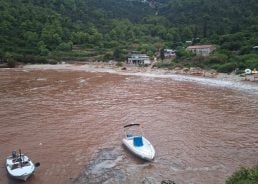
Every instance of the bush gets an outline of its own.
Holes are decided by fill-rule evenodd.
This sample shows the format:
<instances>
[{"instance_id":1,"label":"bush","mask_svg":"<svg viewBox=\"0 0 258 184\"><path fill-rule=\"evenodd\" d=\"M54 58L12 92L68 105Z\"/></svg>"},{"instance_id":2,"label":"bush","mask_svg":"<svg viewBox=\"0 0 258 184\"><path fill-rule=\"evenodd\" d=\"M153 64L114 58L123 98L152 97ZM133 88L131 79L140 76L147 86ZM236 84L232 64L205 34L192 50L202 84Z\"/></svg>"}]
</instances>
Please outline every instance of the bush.
<instances>
[{"instance_id":1,"label":"bush","mask_svg":"<svg viewBox=\"0 0 258 184\"><path fill-rule=\"evenodd\" d=\"M11 59L10 58L7 62L8 67L11 68L15 68L16 64L15 60Z\"/></svg>"},{"instance_id":2,"label":"bush","mask_svg":"<svg viewBox=\"0 0 258 184\"><path fill-rule=\"evenodd\" d=\"M242 44L241 43L240 41L236 41L234 42L230 42L222 44L221 48L224 49L232 51L236 51L240 49Z\"/></svg>"},{"instance_id":3,"label":"bush","mask_svg":"<svg viewBox=\"0 0 258 184\"><path fill-rule=\"evenodd\" d=\"M194 54L192 52L188 51L184 48L183 47L179 47L177 50L177 55L176 53L177 59L186 58L188 58L194 56Z\"/></svg>"},{"instance_id":4,"label":"bush","mask_svg":"<svg viewBox=\"0 0 258 184\"><path fill-rule=\"evenodd\" d=\"M59 44L57 48L57 50L62 51L71 51L72 49L72 42L64 43L64 42L60 44Z\"/></svg>"},{"instance_id":5,"label":"bush","mask_svg":"<svg viewBox=\"0 0 258 184\"><path fill-rule=\"evenodd\" d=\"M117 61L122 61L126 59L126 56L123 49L119 48L116 48L113 53L113 59Z\"/></svg>"},{"instance_id":6,"label":"bush","mask_svg":"<svg viewBox=\"0 0 258 184\"><path fill-rule=\"evenodd\" d=\"M173 69L178 65L174 62L158 62L152 67L163 68Z\"/></svg>"},{"instance_id":7,"label":"bush","mask_svg":"<svg viewBox=\"0 0 258 184\"><path fill-rule=\"evenodd\" d=\"M247 54L249 55L245 55L243 58L243 62L247 68L252 68L250 69L257 68L258 68L258 55L256 54Z\"/></svg>"},{"instance_id":8,"label":"bush","mask_svg":"<svg viewBox=\"0 0 258 184\"><path fill-rule=\"evenodd\" d=\"M20 55L16 55L18 56L15 56L15 60L19 62L25 63L29 63L34 64L39 63L43 64L47 63L47 61L45 57L38 56L28 55L24 56Z\"/></svg>"},{"instance_id":9,"label":"bush","mask_svg":"<svg viewBox=\"0 0 258 184\"><path fill-rule=\"evenodd\" d=\"M123 65L123 63L121 62L117 62L116 66L118 67L122 67Z\"/></svg>"},{"instance_id":10,"label":"bush","mask_svg":"<svg viewBox=\"0 0 258 184\"><path fill-rule=\"evenodd\" d=\"M48 62L48 64L54 65L58 64L58 61L56 60L50 59Z\"/></svg>"},{"instance_id":11,"label":"bush","mask_svg":"<svg viewBox=\"0 0 258 184\"><path fill-rule=\"evenodd\" d=\"M250 46L242 46L240 49L239 54L242 55L248 54L251 53L251 49Z\"/></svg>"},{"instance_id":12,"label":"bush","mask_svg":"<svg viewBox=\"0 0 258 184\"><path fill-rule=\"evenodd\" d=\"M104 42L104 47L107 48L114 48L119 46L119 42L115 41L111 40L113 41L108 41Z\"/></svg>"},{"instance_id":13,"label":"bush","mask_svg":"<svg viewBox=\"0 0 258 184\"><path fill-rule=\"evenodd\" d=\"M112 59L113 59L113 58L112 54L108 53L106 53L103 57L104 62L105 61L108 61Z\"/></svg>"},{"instance_id":14,"label":"bush","mask_svg":"<svg viewBox=\"0 0 258 184\"><path fill-rule=\"evenodd\" d=\"M227 55L223 54L215 54L211 56L210 55L208 63L213 64L221 64L226 63L227 59L228 59Z\"/></svg>"},{"instance_id":15,"label":"bush","mask_svg":"<svg viewBox=\"0 0 258 184\"><path fill-rule=\"evenodd\" d=\"M242 168L234 173L226 180L226 184L257 184L258 182L258 164L256 167L248 169L246 168Z\"/></svg>"},{"instance_id":16,"label":"bush","mask_svg":"<svg viewBox=\"0 0 258 184\"><path fill-rule=\"evenodd\" d=\"M227 64L218 65L214 65L211 67L221 73L229 73L235 70L236 66L236 64L234 63L225 63Z\"/></svg>"}]
</instances>

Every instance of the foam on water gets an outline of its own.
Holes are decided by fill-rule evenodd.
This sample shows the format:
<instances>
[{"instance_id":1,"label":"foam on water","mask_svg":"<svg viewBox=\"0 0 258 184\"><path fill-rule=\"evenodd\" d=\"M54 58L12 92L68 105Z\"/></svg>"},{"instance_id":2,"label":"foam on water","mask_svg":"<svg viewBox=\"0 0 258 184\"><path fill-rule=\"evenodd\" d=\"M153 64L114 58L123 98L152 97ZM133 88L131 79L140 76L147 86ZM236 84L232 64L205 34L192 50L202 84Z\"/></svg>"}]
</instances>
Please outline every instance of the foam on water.
<instances>
[{"instance_id":1,"label":"foam on water","mask_svg":"<svg viewBox=\"0 0 258 184\"><path fill-rule=\"evenodd\" d=\"M82 70L89 71L89 68L91 72L103 72L115 74L130 76L136 76L152 78L172 79L177 81L190 82L195 82L200 84L212 86L216 87L220 87L244 91L249 93L258 94L258 85L253 83L249 83L242 81L237 81L226 79L202 78L204 77L191 76L176 74L153 73L143 73L139 72L135 73L131 72L123 72L117 71L111 68L98 68L90 67L86 65L82 65L84 66L80 67Z\"/></svg>"},{"instance_id":2,"label":"foam on water","mask_svg":"<svg viewBox=\"0 0 258 184\"><path fill-rule=\"evenodd\" d=\"M258 85L254 83L249 83L242 81L236 81L228 79L224 79L206 78L194 76L189 76L177 74L168 74L160 72L161 73L133 72L127 71L125 72L119 71L111 67L103 66L87 65L77 65L65 64L61 64L59 65L29 65L25 67L28 69L54 69L79 71L94 72L101 72L115 74L130 76L136 76L152 78L171 79L178 81L189 82L193 82L198 83L203 85L207 85L217 87L221 87L226 88L243 91L246 92L253 94L258 94ZM85 81L81 81L79 82L83 82Z\"/></svg>"},{"instance_id":3,"label":"foam on water","mask_svg":"<svg viewBox=\"0 0 258 184\"><path fill-rule=\"evenodd\" d=\"M129 75L145 77L159 78L172 79L178 81L191 82L195 82L200 84L212 86L217 87L222 87L234 89L243 91L251 93L258 94L258 85L254 84L247 83L239 81L235 81L223 80L218 79L204 78L192 76L187 76L176 74L162 74L142 73L123 73L123 75Z\"/></svg>"}]
</instances>

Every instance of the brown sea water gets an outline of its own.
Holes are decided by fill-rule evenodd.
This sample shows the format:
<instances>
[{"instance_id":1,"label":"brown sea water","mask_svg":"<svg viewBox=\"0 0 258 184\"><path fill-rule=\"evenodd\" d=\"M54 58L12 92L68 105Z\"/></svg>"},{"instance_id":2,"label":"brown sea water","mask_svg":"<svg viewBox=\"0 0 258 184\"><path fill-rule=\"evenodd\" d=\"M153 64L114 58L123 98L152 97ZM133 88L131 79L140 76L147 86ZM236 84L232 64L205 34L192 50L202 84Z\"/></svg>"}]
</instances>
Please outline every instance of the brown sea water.
<instances>
[{"instance_id":1,"label":"brown sea water","mask_svg":"<svg viewBox=\"0 0 258 184\"><path fill-rule=\"evenodd\" d=\"M29 155L34 162L40 162L41 165L35 174L25 183L32 184L108 183L141 183L145 177L152 177L159 182L170 179L179 184L213 184L223 183L228 176L241 166L251 167L258 163L258 95L257 84L250 84L251 88L242 87L240 83L236 86L223 82L195 78L191 79L178 76L166 77L151 75L123 75L101 72L90 72L79 70L7 69L0 69L0 156L1 161L0 174L0 184L21 183L8 177L4 166L5 158L14 150L20 149ZM154 145L157 154L154 162L143 162L127 151L121 144L123 133L123 126L130 123L141 123L146 137Z\"/></svg>"}]
</instances>

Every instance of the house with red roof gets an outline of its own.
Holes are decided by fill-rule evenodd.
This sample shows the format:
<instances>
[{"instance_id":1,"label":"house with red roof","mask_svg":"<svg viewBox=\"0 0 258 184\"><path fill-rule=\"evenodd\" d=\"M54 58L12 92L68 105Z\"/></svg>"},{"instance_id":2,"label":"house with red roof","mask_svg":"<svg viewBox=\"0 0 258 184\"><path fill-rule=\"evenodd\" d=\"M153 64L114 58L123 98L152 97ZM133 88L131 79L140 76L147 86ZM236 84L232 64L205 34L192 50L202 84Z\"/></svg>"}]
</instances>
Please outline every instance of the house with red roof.
<instances>
[{"instance_id":1,"label":"house with red roof","mask_svg":"<svg viewBox=\"0 0 258 184\"><path fill-rule=\"evenodd\" d=\"M191 45L193 46L189 46L185 49L188 51L190 51L196 54L196 55L205 56L209 56L210 53L216 49L214 45Z\"/></svg>"}]
</instances>

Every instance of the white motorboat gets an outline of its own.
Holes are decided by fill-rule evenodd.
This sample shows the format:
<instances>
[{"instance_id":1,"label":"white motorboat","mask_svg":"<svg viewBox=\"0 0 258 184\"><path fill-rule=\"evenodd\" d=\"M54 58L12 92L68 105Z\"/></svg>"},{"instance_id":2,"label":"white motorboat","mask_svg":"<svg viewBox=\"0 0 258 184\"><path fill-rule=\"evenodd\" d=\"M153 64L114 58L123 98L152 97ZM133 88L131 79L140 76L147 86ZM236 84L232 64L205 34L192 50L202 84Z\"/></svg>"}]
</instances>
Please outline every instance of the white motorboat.
<instances>
[{"instance_id":1,"label":"white motorboat","mask_svg":"<svg viewBox=\"0 0 258 184\"><path fill-rule=\"evenodd\" d=\"M125 137L122 141L125 146L126 147L133 153L137 156L145 160L151 161L154 159L155 155L155 150L151 143L143 136L143 132L141 127L140 124L130 124L125 126L124 127L125 133ZM141 134L134 134L128 129L132 127L139 127L141 132L139 133Z\"/></svg>"},{"instance_id":2,"label":"white motorboat","mask_svg":"<svg viewBox=\"0 0 258 184\"><path fill-rule=\"evenodd\" d=\"M23 154L21 154L21 150L18 156L16 153L16 151L13 151L11 156L7 157L6 162L6 167L8 174L14 178L19 179L25 181L33 174L38 166L40 166L40 164L39 162L35 164L29 159L29 157Z\"/></svg>"}]
</instances>

